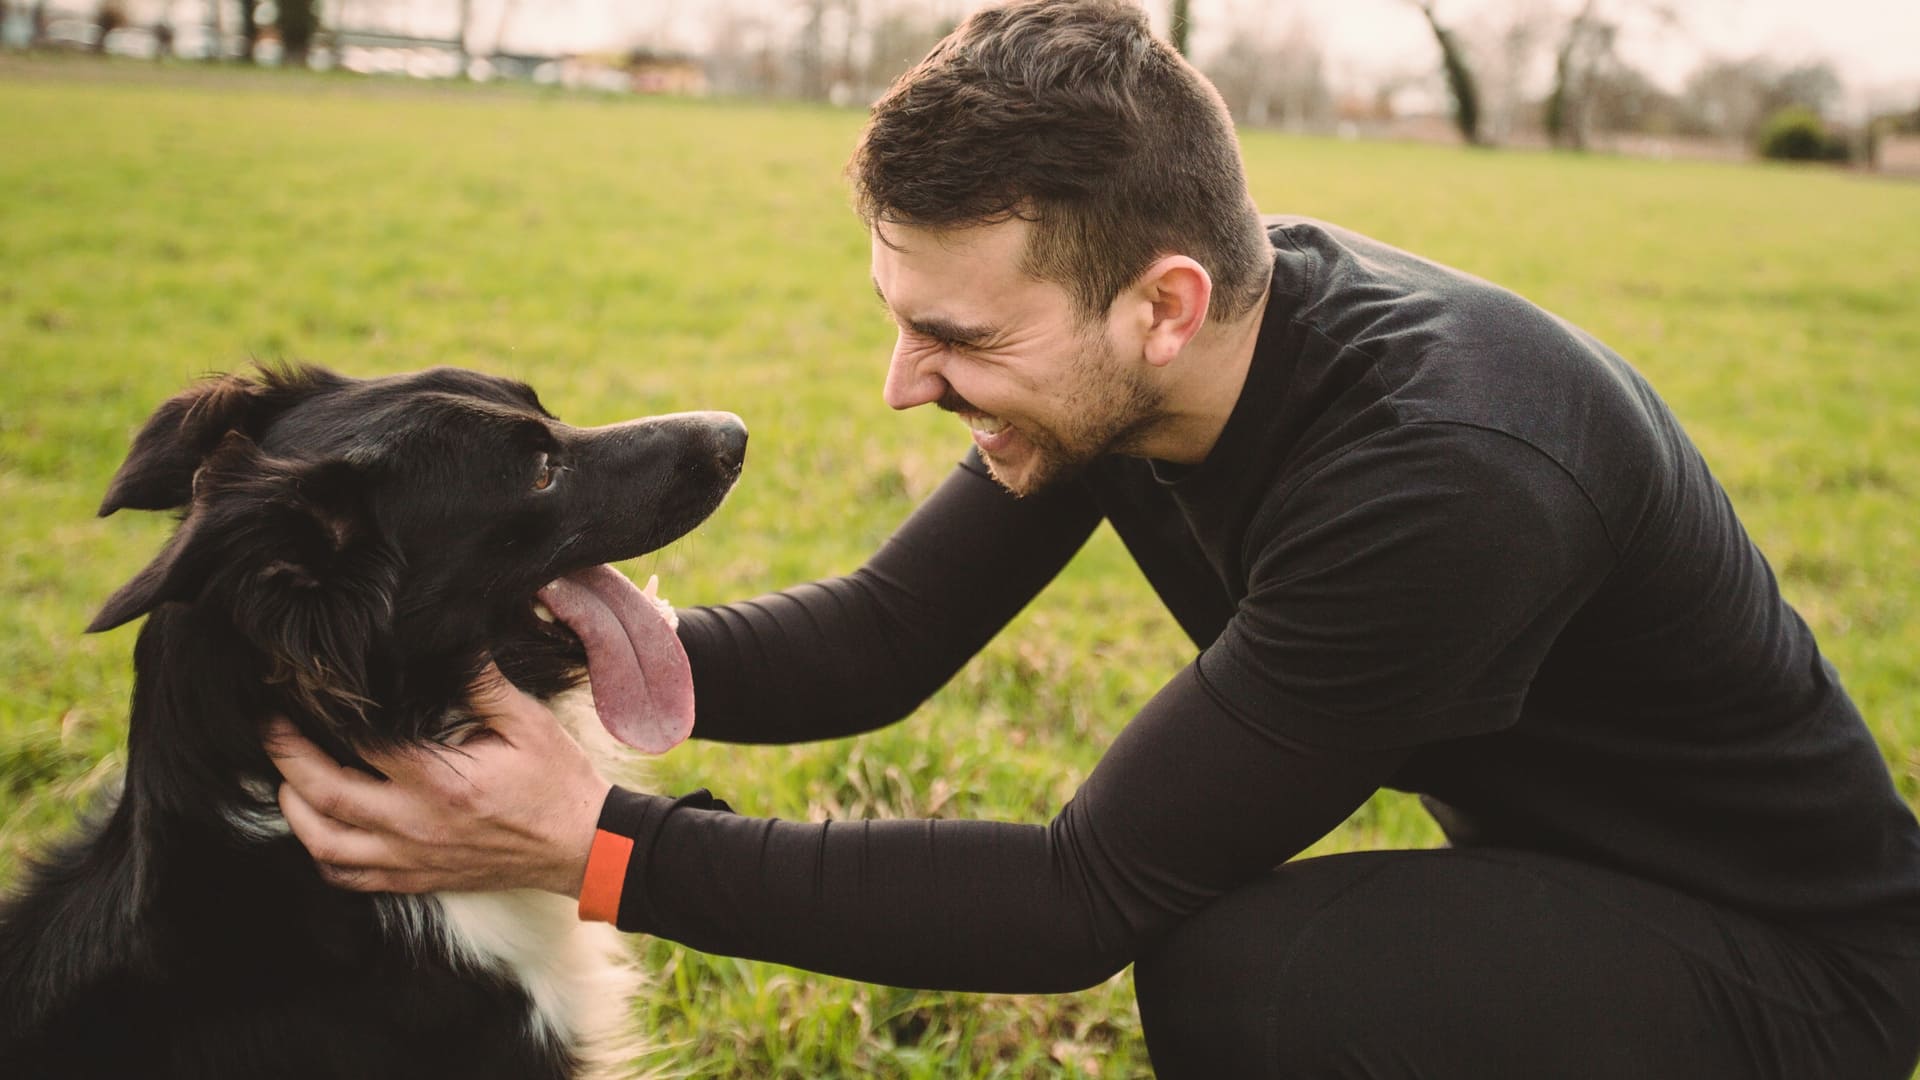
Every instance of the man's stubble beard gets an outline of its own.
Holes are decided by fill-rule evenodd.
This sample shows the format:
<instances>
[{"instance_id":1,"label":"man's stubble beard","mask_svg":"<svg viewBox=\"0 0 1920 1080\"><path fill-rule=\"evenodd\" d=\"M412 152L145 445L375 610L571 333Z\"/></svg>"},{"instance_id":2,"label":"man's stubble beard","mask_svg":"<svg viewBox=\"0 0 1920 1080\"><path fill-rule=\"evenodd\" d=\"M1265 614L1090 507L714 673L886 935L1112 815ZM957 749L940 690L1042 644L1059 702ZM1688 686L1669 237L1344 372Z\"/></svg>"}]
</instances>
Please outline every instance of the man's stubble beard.
<instances>
[{"instance_id":1,"label":"man's stubble beard","mask_svg":"<svg viewBox=\"0 0 1920 1080\"><path fill-rule=\"evenodd\" d=\"M995 480L1017 497L1030 497L1072 481L1105 456L1133 454L1140 448L1148 431L1165 418L1164 394L1135 369L1114 361L1104 339L1090 338L1076 354L1068 371L1073 385L1063 400L1070 428L1060 433L1022 429L1021 434L1031 446L1032 458L1022 482L1016 488L987 454L981 454Z\"/></svg>"}]
</instances>

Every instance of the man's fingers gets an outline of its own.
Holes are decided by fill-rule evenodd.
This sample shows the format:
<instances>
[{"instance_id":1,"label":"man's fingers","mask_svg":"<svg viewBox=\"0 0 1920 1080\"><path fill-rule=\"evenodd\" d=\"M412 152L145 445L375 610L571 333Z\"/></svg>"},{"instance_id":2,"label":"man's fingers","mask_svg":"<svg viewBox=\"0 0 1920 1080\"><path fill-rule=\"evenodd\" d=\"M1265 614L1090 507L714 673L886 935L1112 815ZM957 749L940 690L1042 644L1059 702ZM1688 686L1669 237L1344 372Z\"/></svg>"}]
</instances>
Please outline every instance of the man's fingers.
<instances>
[{"instance_id":1,"label":"man's fingers","mask_svg":"<svg viewBox=\"0 0 1920 1080\"><path fill-rule=\"evenodd\" d=\"M281 717L270 719L264 733L265 747L286 781L295 786L316 809L327 815L360 827L395 829L408 820L386 782L360 769L341 765ZM465 786L457 766L449 763L444 753L429 747L403 747L388 751L362 747L357 750L364 762L386 777L424 778L437 782L438 790L457 792Z\"/></svg>"},{"instance_id":2,"label":"man's fingers","mask_svg":"<svg viewBox=\"0 0 1920 1080\"><path fill-rule=\"evenodd\" d=\"M392 796L385 782L359 770L340 765L283 719L276 718L268 723L264 746L287 784L296 789L303 803L321 815L349 825L365 828L392 828L401 819L392 804Z\"/></svg>"},{"instance_id":3,"label":"man's fingers","mask_svg":"<svg viewBox=\"0 0 1920 1080\"><path fill-rule=\"evenodd\" d=\"M320 864L315 866L323 880L337 888L358 892L417 893L433 891L432 887L417 875L401 871L376 870Z\"/></svg>"},{"instance_id":4,"label":"man's fingers","mask_svg":"<svg viewBox=\"0 0 1920 1080\"><path fill-rule=\"evenodd\" d=\"M345 824L321 812L288 783L279 788L279 806L289 826L317 863L332 870L360 872L370 869L386 869L402 865L387 840L373 833Z\"/></svg>"},{"instance_id":5,"label":"man's fingers","mask_svg":"<svg viewBox=\"0 0 1920 1080\"><path fill-rule=\"evenodd\" d=\"M455 795L467 787L459 762L460 749L428 745L404 745L385 751L360 746L357 751L365 762L385 776L404 785L424 785L434 790Z\"/></svg>"},{"instance_id":6,"label":"man's fingers","mask_svg":"<svg viewBox=\"0 0 1920 1080\"><path fill-rule=\"evenodd\" d=\"M316 869L324 881L338 888L356 891L386 891L373 884L374 875L364 870L323 863L316 863Z\"/></svg>"}]
</instances>

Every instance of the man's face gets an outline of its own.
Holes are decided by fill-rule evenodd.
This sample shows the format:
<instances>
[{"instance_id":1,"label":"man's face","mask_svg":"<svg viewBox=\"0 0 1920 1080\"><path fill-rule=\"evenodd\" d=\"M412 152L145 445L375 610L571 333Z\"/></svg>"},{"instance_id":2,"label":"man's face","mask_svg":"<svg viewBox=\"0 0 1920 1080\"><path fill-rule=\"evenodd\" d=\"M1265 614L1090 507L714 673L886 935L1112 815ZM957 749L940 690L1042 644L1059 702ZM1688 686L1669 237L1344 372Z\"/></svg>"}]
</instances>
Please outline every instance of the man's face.
<instances>
[{"instance_id":1,"label":"man's face","mask_svg":"<svg viewBox=\"0 0 1920 1080\"><path fill-rule=\"evenodd\" d=\"M1017 495L1029 495L1072 475L1106 453L1127 452L1161 415L1161 396L1147 378L1137 343L1126 342L1109 320L1082 321L1064 287L1027 276L1019 267L1032 224L1016 218L991 224L938 230L883 223L872 240L873 284L900 330L883 390L887 405L899 410L932 403L964 419L996 480Z\"/></svg>"}]
</instances>

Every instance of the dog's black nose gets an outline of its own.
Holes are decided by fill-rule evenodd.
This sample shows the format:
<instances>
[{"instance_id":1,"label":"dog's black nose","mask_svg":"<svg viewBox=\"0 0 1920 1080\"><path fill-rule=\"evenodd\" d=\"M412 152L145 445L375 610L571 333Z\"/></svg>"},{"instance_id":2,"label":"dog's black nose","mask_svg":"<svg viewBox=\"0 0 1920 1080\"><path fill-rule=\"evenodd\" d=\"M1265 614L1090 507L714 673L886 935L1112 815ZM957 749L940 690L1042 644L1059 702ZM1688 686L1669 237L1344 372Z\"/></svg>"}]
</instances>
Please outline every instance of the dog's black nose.
<instances>
[{"instance_id":1,"label":"dog's black nose","mask_svg":"<svg viewBox=\"0 0 1920 1080\"><path fill-rule=\"evenodd\" d=\"M722 473L730 477L738 475L743 466L748 434L746 426L739 416L729 412L719 411L678 413L668 418L683 429L689 428L698 429L698 452L711 453L711 461Z\"/></svg>"},{"instance_id":2,"label":"dog's black nose","mask_svg":"<svg viewBox=\"0 0 1920 1080\"><path fill-rule=\"evenodd\" d=\"M730 462L737 471L743 464L748 438L748 430L742 419L733 413L717 412L712 414L717 420L716 436L720 444L720 453L724 461Z\"/></svg>"}]
</instances>

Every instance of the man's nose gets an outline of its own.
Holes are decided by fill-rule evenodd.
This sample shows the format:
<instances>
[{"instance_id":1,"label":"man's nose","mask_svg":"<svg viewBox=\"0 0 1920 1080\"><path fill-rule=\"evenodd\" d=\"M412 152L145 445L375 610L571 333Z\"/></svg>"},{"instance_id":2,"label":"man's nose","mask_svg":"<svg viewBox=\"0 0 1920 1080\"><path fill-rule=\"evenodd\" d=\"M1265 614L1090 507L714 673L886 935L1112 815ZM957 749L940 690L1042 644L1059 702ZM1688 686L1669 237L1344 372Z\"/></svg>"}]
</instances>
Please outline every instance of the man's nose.
<instances>
[{"instance_id":1,"label":"man's nose","mask_svg":"<svg viewBox=\"0 0 1920 1080\"><path fill-rule=\"evenodd\" d=\"M921 352L918 356L909 352L902 341L897 341L891 357L883 391L884 402L892 409L903 410L938 401L944 396L948 385L938 371L938 357Z\"/></svg>"}]
</instances>

